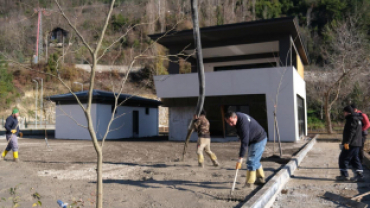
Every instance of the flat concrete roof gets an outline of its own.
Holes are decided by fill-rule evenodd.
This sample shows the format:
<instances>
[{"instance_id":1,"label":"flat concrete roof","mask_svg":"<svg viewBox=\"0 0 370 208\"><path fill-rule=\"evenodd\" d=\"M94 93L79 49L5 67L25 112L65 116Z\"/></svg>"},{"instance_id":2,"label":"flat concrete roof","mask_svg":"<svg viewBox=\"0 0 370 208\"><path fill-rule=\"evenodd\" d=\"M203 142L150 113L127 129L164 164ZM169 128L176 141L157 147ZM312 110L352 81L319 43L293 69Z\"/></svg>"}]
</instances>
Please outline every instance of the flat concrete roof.
<instances>
[{"instance_id":1,"label":"flat concrete roof","mask_svg":"<svg viewBox=\"0 0 370 208\"><path fill-rule=\"evenodd\" d=\"M130 106L151 107L157 107L162 104L161 103L160 101L145 98L128 94L120 94L118 101L118 103L124 101L123 107L124 106ZM115 99L115 95L117 95L117 93L94 89L92 94L93 98L93 103L108 103L110 104L114 103ZM77 101L74 95L70 93L65 94L54 95L45 99L50 100L55 102L59 102L62 104L69 104L73 103L77 104ZM79 98L81 102L86 102L88 99L88 91L83 91L79 92L76 92L75 95Z\"/></svg>"},{"instance_id":2,"label":"flat concrete roof","mask_svg":"<svg viewBox=\"0 0 370 208\"><path fill-rule=\"evenodd\" d=\"M205 48L217 47L229 45L233 45L257 43L278 40L283 37L290 35L292 38L300 56L304 64L308 64L309 60L299 32L299 26L295 17L286 17L280 18L247 22L200 28L201 35L202 47ZM189 30L177 31L172 31L164 33L148 35L150 38L171 50L176 51L194 49L193 29Z\"/></svg>"}]
</instances>

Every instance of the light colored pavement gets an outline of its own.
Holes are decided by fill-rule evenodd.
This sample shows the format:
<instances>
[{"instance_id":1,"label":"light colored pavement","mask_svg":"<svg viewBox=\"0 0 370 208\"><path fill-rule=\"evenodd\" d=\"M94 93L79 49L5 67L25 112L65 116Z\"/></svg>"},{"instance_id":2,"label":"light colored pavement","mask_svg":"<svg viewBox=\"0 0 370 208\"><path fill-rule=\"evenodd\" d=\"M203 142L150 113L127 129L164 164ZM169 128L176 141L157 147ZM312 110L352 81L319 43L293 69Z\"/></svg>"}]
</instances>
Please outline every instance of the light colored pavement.
<instances>
[{"instance_id":1,"label":"light colored pavement","mask_svg":"<svg viewBox=\"0 0 370 208\"><path fill-rule=\"evenodd\" d=\"M334 202L324 198L323 196L325 192L328 192L348 198L370 191L370 171L364 167L365 182L361 183L344 183L335 181L335 177L339 175L338 160L340 151L338 143L317 143L307 155L300 165L298 169L294 172L294 176L289 181L278 195L272 207L275 208L286 208L313 207L317 208L326 207L348 207L341 201ZM368 196L363 198L362 202L370 205L370 196ZM352 178L353 174L350 170L350 175Z\"/></svg>"}]
</instances>

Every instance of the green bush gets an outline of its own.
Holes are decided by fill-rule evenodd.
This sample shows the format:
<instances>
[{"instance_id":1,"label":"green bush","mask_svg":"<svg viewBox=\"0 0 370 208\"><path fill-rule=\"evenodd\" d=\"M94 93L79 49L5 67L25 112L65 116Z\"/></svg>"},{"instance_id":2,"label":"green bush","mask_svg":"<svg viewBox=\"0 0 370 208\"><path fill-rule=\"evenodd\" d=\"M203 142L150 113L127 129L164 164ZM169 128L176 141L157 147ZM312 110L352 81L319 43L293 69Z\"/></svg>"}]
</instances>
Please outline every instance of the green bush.
<instances>
[{"instance_id":1,"label":"green bush","mask_svg":"<svg viewBox=\"0 0 370 208\"><path fill-rule=\"evenodd\" d=\"M129 23L129 19L125 17L121 14L117 14L119 15L113 15L111 21L111 25L113 26L113 30L115 31L119 31L121 30L123 26L127 25Z\"/></svg>"},{"instance_id":2,"label":"green bush","mask_svg":"<svg viewBox=\"0 0 370 208\"><path fill-rule=\"evenodd\" d=\"M322 120L316 117L317 116L308 115L307 119L308 127L309 129L313 130L317 130L324 129L325 127L325 122Z\"/></svg>"}]
</instances>

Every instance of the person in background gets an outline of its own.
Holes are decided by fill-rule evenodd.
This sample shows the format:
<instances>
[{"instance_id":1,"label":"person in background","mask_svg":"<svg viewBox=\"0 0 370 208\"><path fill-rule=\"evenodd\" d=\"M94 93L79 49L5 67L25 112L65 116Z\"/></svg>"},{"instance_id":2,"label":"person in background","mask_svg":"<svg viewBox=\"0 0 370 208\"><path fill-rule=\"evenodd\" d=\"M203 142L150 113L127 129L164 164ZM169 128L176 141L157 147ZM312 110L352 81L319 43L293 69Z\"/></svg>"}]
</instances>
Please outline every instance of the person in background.
<instances>
[{"instance_id":1,"label":"person in background","mask_svg":"<svg viewBox=\"0 0 370 208\"><path fill-rule=\"evenodd\" d=\"M362 145L359 151L359 158L361 162L362 163L363 163L364 153L364 146L366 139L366 137L368 133L367 129L370 127L370 124L368 116L364 113L359 110L358 109L356 104L354 103L350 105L353 108L354 112L359 114L363 118L362 121Z\"/></svg>"},{"instance_id":2,"label":"person in background","mask_svg":"<svg viewBox=\"0 0 370 208\"><path fill-rule=\"evenodd\" d=\"M193 129L198 133L198 142L197 147L198 161L199 167L204 167L204 160L203 151L205 151L207 155L211 158L212 161L214 166L219 166L216 155L211 151L210 147L211 141L209 127L210 129L210 124L207 118L206 117L206 113L203 109L199 117L196 115L194 115Z\"/></svg>"},{"instance_id":3,"label":"person in background","mask_svg":"<svg viewBox=\"0 0 370 208\"><path fill-rule=\"evenodd\" d=\"M359 158L359 151L361 147L362 143L362 122L361 122L363 118L358 114L354 112L351 106L346 106L343 110L344 115L346 120L343 132L343 138L342 143L343 147L341 152L339 156L339 160L340 176L336 176L338 181L348 181L350 180L354 182L360 182L364 181L363 168ZM355 170L355 176L350 179L348 173L349 165L350 163Z\"/></svg>"},{"instance_id":4,"label":"person in background","mask_svg":"<svg viewBox=\"0 0 370 208\"><path fill-rule=\"evenodd\" d=\"M22 135L19 131L18 116L19 118L19 110L16 108L14 108L11 115L6 119L5 127L6 131L6 138L9 143L8 144L5 150L6 151L3 151L1 155L0 160L4 160L5 157L10 150L14 151L13 152L13 156L14 162L19 162L18 153L19 148L18 143L18 139L17 135L19 134Z\"/></svg>"}]
</instances>

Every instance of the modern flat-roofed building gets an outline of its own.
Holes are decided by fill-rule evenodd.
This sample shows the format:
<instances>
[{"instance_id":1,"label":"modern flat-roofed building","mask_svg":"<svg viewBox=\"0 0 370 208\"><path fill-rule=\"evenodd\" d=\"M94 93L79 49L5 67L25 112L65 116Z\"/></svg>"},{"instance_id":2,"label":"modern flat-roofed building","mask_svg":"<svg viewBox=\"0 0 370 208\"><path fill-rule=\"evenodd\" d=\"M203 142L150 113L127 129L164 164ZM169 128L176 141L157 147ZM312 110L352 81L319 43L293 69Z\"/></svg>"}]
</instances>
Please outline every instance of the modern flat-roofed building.
<instances>
[{"instance_id":1,"label":"modern flat-roofed building","mask_svg":"<svg viewBox=\"0 0 370 208\"><path fill-rule=\"evenodd\" d=\"M306 51L299 33L299 27L294 17L280 18L201 28L201 37L203 57L205 72L205 91L206 95L204 107L211 125L210 129L212 138L224 138L235 137L235 130L227 125L223 119L224 113L231 110L243 112L251 115L264 127L269 137L269 141L273 140L274 128L274 109L276 97L278 92L277 117L282 141L296 141L307 134L306 103L306 88L304 78L304 66L309 63ZM191 65L191 73L181 74L175 57L170 56L173 60L168 67L169 75L155 76L155 85L158 97L162 100L163 106L169 107L169 140L184 140L187 132L187 127L194 112L199 92L196 58L194 54L194 43L192 30L169 32L167 35L159 34L150 35L151 38L169 49L171 55L182 53L191 55L187 60ZM192 141L197 138L195 132L192 136Z\"/></svg>"},{"instance_id":2,"label":"modern flat-roofed building","mask_svg":"<svg viewBox=\"0 0 370 208\"><path fill-rule=\"evenodd\" d=\"M127 94L121 94L118 99L118 103L124 102L122 106L117 106L115 113L115 119L112 123L106 139L138 138L143 137L151 137L158 136L158 107L161 103L159 101ZM50 96L48 99L56 103L56 115L55 138L60 139L73 139L90 140L91 138L88 129L82 126L87 126L87 120L83 111L73 94L69 93ZM91 115L98 140L101 140L106 131L114 109L115 103L115 98L114 93L100 90L93 90L91 110ZM78 97L82 104L86 105L88 98L88 91L74 93Z\"/></svg>"}]
</instances>

